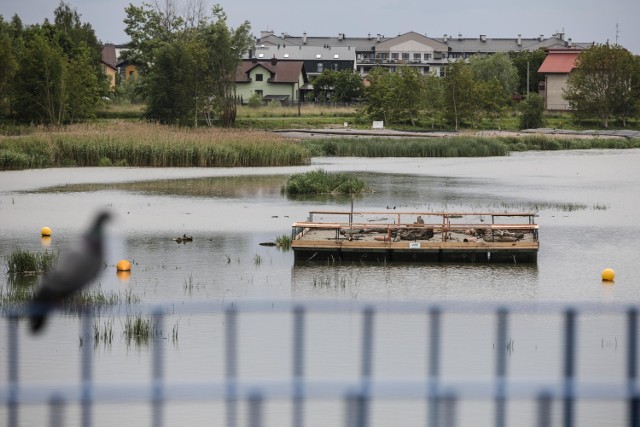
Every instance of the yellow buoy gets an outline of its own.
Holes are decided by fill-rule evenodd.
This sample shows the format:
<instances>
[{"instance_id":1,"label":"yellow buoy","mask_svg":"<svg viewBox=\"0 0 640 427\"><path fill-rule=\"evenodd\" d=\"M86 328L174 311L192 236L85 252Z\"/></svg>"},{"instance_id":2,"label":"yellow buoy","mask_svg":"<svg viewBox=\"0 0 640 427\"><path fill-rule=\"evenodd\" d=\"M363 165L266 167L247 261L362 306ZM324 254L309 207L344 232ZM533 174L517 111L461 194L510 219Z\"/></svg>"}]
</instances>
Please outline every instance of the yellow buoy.
<instances>
[{"instance_id":1,"label":"yellow buoy","mask_svg":"<svg viewBox=\"0 0 640 427\"><path fill-rule=\"evenodd\" d=\"M605 281L614 281L615 275L615 274L614 270L610 268L607 268L602 271L602 280Z\"/></svg>"},{"instance_id":2,"label":"yellow buoy","mask_svg":"<svg viewBox=\"0 0 640 427\"><path fill-rule=\"evenodd\" d=\"M50 227L49 227L46 226L41 228L41 236L46 237L50 237L52 233L52 231Z\"/></svg>"},{"instance_id":3,"label":"yellow buoy","mask_svg":"<svg viewBox=\"0 0 640 427\"><path fill-rule=\"evenodd\" d=\"M130 271L131 269L131 265L129 261L127 260L120 260L117 264L116 269L117 267L117 271Z\"/></svg>"}]
</instances>

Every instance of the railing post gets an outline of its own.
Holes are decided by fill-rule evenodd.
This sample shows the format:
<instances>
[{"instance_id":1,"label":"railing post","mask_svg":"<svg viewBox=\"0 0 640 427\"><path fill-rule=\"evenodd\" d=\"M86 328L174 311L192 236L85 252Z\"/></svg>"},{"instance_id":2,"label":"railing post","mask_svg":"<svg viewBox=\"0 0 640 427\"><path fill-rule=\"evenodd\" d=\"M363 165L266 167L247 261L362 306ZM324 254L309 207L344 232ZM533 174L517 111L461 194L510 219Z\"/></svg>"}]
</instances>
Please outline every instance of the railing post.
<instances>
[{"instance_id":1,"label":"railing post","mask_svg":"<svg viewBox=\"0 0 640 427\"><path fill-rule=\"evenodd\" d=\"M159 309L153 313L152 318L153 326L156 328L153 334L153 350L152 383L152 427L162 427L164 424L164 414L163 410L164 404L164 385L163 381L164 373L163 340L162 334L163 328L163 320L164 316L161 310Z\"/></svg>"},{"instance_id":2,"label":"railing post","mask_svg":"<svg viewBox=\"0 0 640 427\"><path fill-rule=\"evenodd\" d=\"M18 427L18 396L19 378L18 355L19 350L18 335L18 330L19 318L16 316L10 316L7 323L8 327L8 373L9 385L8 408L8 427Z\"/></svg>"},{"instance_id":3,"label":"railing post","mask_svg":"<svg viewBox=\"0 0 640 427\"><path fill-rule=\"evenodd\" d=\"M229 307L225 309L225 365L226 387L226 423L227 427L237 427L237 333L237 310L232 303Z\"/></svg>"},{"instance_id":4,"label":"railing post","mask_svg":"<svg viewBox=\"0 0 640 427\"><path fill-rule=\"evenodd\" d=\"M92 424L92 407L93 403L92 380L92 370L93 346L90 339L91 335L91 322L93 318L90 308L85 308L82 312L82 327L81 332L83 340L81 375L81 421L83 427L90 427Z\"/></svg>"},{"instance_id":5,"label":"railing post","mask_svg":"<svg viewBox=\"0 0 640 427\"><path fill-rule=\"evenodd\" d=\"M575 323L576 313L574 309L570 308L565 311L565 334L564 338L565 342L564 361L564 380L563 417L563 425L566 427L572 427L574 422L574 396L575 392L574 388L575 378L575 355L576 327Z\"/></svg>"},{"instance_id":6,"label":"railing post","mask_svg":"<svg viewBox=\"0 0 640 427\"><path fill-rule=\"evenodd\" d=\"M544 391L540 393L537 399L537 410L538 414L537 419L537 427L547 427L551 426L551 415L552 397L549 392Z\"/></svg>"},{"instance_id":7,"label":"railing post","mask_svg":"<svg viewBox=\"0 0 640 427\"><path fill-rule=\"evenodd\" d=\"M500 308L497 312L496 336L497 340L496 351L496 370L495 411L495 423L496 427L504 427L506 424L505 414L506 416L506 374L507 338L508 312L506 308Z\"/></svg>"},{"instance_id":8,"label":"railing post","mask_svg":"<svg viewBox=\"0 0 640 427\"><path fill-rule=\"evenodd\" d=\"M357 398L359 409L357 413L359 419L356 425L364 427L368 425L370 392L370 385L373 369L373 325L375 310L371 306L364 308L363 315L362 350L361 374L362 388L359 398Z\"/></svg>"},{"instance_id":9,"label":"railing post","mask_svg":"<svg viewBox=\"0 0 640 427\"><path fill-rule=\"evenodd\" d=\"M64 417L65 402L63 397L54 394L50 400L49 404L50 406L50 427L61 427L65 426Z\"/></svg>"},{"instance_id":10,"label":"railing post","mask_svg":"<svg viewBox=\"0 0 640 427\"><path fill-rule=\"evenodd\" d=\"M301 306L295 306L294 311L293 349L293 414L293 427L302 427L304 423L304 362L305 314L305 309Z\"/></svg>"},{"instance_id":11,"label":"railing post","mask_svg":"<svg viewBox=\"0 0 640 427\"><path fill-rule=\"evenodd\" d=\"M256 391L251 393L249 397L249 414L248 427L262 427L262 405L263 399L262 394L258 391Z\"/></svg>"},{"instance_id":12,"label":"railing post","mask_svg":"<svg viewBox=\"0 0 640 427\"><path fill-rule=\"evenodd\" d=\"M428 390L429 402L429 421L428 425L431 427L437 427L440 425L439 421L439 382L440 360L441 312L439 308L431 308L429 315L429 328L430 332L429 345L429 362L428 360L429 371L430 389Z\"/></svg>"},{"instance_id":13,"label":"railing post","mask_svg":"<svg viewBox=\"0 0 640 427\"><path fill-rule=\"evenodd\" d=\"M637 367L638 325L637 327L638 312L636 308L630 308L627 313L627 330L628 338L627 367L628 389L628 421L630 427L636 427L640 426L640 399L637 394Z\"/></svg>"}]
</instances>

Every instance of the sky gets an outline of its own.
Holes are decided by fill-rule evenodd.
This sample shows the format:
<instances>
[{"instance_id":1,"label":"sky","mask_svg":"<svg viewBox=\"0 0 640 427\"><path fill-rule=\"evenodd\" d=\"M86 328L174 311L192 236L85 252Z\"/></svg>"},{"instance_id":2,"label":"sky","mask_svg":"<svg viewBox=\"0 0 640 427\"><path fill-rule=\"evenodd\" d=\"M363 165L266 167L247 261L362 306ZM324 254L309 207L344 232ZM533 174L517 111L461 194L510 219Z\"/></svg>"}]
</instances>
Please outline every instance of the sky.
<instances>
[{"instance_id":1,"label":"sky","mask_svg":"<svg viewBox=\"0 0 640 427\"><path fill-rule=\"evenodd\" d=\"M304 31L310 36L336 36L340 33L354 37L381 34L389 38L413 30L429 37L441 37L445 34L476 38L483 33L489 38L515 38L520 34L526 38L542 35L548 37L560 31L575 42L618 43L636 55L640 55L640 0L525 0L464 0L446 1L414 0L232 0L202 0L209 8L216 3L222 4L231 28L249 20L254 35L259 37L261 30L269 30L278 35L284 32L294 36L301 36ZM130 4L140 6L144 0L66 0L80 14L82 23L90 23L103 43L125 44L129 39L124 31L125 8ZM52 19L54 9L60 4L59 0L0 0L0 14L7 20L17 13L25 25L41 23L47 18ZM182 6L189 0L172 0ZM157 0L163 3L168 0Z\"/></svg>"}]
</instances>

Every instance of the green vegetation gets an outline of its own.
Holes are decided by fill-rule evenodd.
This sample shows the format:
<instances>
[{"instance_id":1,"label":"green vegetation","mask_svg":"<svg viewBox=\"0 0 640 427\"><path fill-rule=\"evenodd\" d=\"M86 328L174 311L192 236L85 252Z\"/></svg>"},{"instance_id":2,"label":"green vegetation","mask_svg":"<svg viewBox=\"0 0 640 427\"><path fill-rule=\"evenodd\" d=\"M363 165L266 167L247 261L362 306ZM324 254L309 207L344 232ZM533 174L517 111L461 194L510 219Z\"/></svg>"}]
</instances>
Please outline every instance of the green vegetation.
<instances>
[{"instance_id":1,"label":"green vegetation","mask_svg":"<svg viewBox=\"0 0 640 427\"><path fill-rule=\"evenodd\" d=\"M510 153L507 145L499 138L490 138L470 136L462 136L446 138L366 138L339 138L312 140L304 142L315 156L362 157L471 157L506 156Z\"/></svg>"},{"instance_id":2,"label":"green vegetation","mask_svg":"<svg viewBox=\"0 0 640 427\"><path fill-rule=\"evenodd\" d=\"M161 335L161 332L158 326L151 317L144 317L140 314L135 316L127 316L123 325L123 333L126 340L127 344L131 344L133 342L138 345L143 344L148 344L153 339Z\"/></svg>"},{"instance_id":3,"label":"green vegetation","mask_svg":"<svg viewBox=\"0 0 640 427\"><path fill-rule=\"evenodd\" d=\"M309 195L330 194L334 195L341 194L361 194L370 191L364 181L353 174L349 173L329 173L320 168L316 170L304 173L295 174L289 177L286 183L281 190L284 194L291 195Z\"/></svg>"},{"instance_id":4,"label":"green vegetation","mask_svg":"<svg viewBox=\"0 0 640 427\"><path fill-rule=\"evenodd\" d=\"M307 164L309 159L307 150L294 142L265 132L215 129L187 129L147 123L131 123L115 122L104 125L76 125L67 127L55 132L38 132L16 137L0 137L0 170L68 166L97 166L102 165L172 167L207 167L278 166Z\"/></svg>"},{"instance_id":5,"label":"green vegetation","mask_svg":"<svg viewBox=\"0 0 640 427\"><path fill-rule=\"evenodd\" d=\"M281 249L286 251L290 249L291 247L292 240L291 236L287 234L282 234L284 235L277 236L275 239L276 246Z\"/></svg>"},{"instance_id":6,"label":"green vegetation","mask_svg":"<svg viewBox=\"0 0 640 427\"><path fill-rule=\"evenodd\" d=\"M9 254L4 256L7 266L7 273L12 274L37 274L47 271L56 262L58 255L52 252L46 250L43 252L33 252L21 249L16 249Z\"/></svg>"},{"instance_id":7,"label":"green vegetation","mask_svg":"<svg viewBox=\"0 0 640 427\"><path fill-rule=\"evenodd\" d=\"M520 103L519 108L521 112L520 121L520 129L526 129L539 128L543 126L544 120L543 121L544 107L544 99L538 93L531 93Z\"/></svg>"}]
</instances>

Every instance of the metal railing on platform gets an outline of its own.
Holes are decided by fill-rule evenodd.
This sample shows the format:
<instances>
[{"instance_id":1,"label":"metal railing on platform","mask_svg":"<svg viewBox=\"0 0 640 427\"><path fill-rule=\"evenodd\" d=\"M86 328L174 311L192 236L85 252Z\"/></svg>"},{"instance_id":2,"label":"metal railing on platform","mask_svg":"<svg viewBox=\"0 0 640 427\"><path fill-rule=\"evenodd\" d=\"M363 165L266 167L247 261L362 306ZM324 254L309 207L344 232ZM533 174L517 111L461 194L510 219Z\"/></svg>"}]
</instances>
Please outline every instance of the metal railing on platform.
<instances>
[{"instance_id":1,"label":"metal railing on platform","mask_svg":"<svg viewBox=\"0 0 640 427\"><path fill-rule=\"evenodd\" d=\"M427 426L456 426L457 403L466 399L493 400L492 424L498 427L507 425L506 410L512 399L528 399L534 401L537 426L550 426L552 402L559 402L562 408L561 425L568 427L576 425L575 404L581 400L617 401L626 405L626 425L640 426L638 375L638 304L598 304L447 302L430 303L401 301L369 302L349 301L229 300L184 303L178 308L172 304L151 306L145 309L161 328L167 315L219 313L224 319L224 377L217 381L179 382L165 380L165 357L160 339L152 343L152 366L150 383L122 387L96 383L93 379L93 345L82 346L80 386L40 384L22 384L19 377L20 347L19 318L27 314L22 307L4 308L2 314L7 326L7 347L4 351L8 370L7 382L0 385L0 398L6 407L6 425L13 427L20 425L20 407L34 404L51 406L50 426L63 425L59 415L66 404L80 405L81 426L94 425L94 404L132 402L147 404L152 408L151 425L157 427L166 425L165 405L172 402L198 402L215 401L224 403L226 426L238 427L240 403L244 403L247 411L244 418L251 427L263 426L265 402L284 399L291 402L290 426L305 426L305 404L316 399L338 399L344 401L344 426L367 426L372 424L371 405L383 399L420 399L425 403ZM450 315L472 313L494 316L496 349L507 347L510 318L514 314L539 315L560 315L562 319L562 377L552 381L509 378L507 352L496 350L494 376L487 380L446 379L442 377L443 318ZM314 314L350 313L361 319L359 374L356 379L324 380L305 378L308 333L306 326L307 316ZM239 378L238 371L240 353L238 319L247 314L271 315L275 313L290 315L291 329L291 375L287 378L268 380ZM424 345L427 358L427 375L423 378L397 380L376 377L373 371L375 353L376 317L383 313L424 315L427 328ZM576 374L576 339L579 320L583 317L603 314L624 317L626 346L626 378L617 382L600 380L578 381ZM82 333L90 336L94 311L86 309L80 317ZM101 309L100 315L122 316L118 310Z\"/></svg>"}]
</instances>

